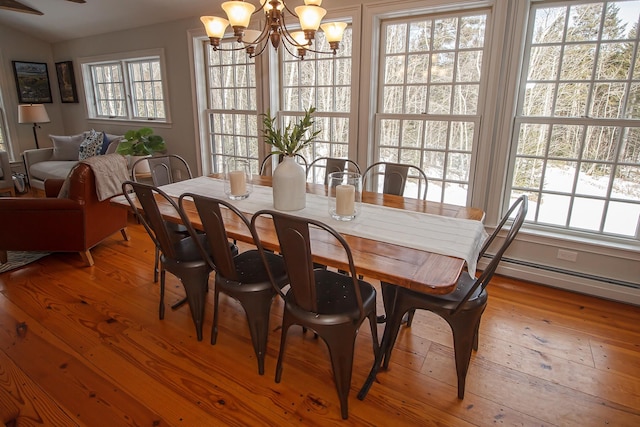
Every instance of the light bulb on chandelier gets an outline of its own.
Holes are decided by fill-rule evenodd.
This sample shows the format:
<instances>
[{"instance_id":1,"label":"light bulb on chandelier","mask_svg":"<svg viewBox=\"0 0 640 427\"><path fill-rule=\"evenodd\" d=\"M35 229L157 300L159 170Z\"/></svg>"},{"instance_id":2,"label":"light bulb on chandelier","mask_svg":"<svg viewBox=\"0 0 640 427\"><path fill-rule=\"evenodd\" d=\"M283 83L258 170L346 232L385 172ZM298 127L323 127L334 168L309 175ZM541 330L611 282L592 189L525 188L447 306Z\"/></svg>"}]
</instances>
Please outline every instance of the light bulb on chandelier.
<instances>
[{"instance_id":1,"label":"light bulb on chandelier","mask_svg":"<svg viewBox=\"0 0 640 427\"><path fill-rule=\"evenodd\" d=\"M320 23L327 12L324 8L320 7L322 0L304 0L305 5L296 7L295 12L291 11L284 0L261 0L261 7L256 10L255 6L244 1L234 0L225 2L221 5L228 19L212 16L204 16L200 18L204 25L211 44L214 50L234 50L245 49L250 57L255 57L264 52L269 41L276 51L281 44L291 54L302 59L307 51L318 53L336 54L345 29L347 24L343 22ZM235 37L242 46L237 48L222 48L220 43L229 24L233 28ZM330 51L322 51L316 50L312 47L316 32L321 28L329 45ZM262 10L264 11L266 20L262 30L248 30L252 16ZM296 36L288 30L285 20L287 13L298 19L301 31L296 31ZM290 50L289 45L297 51L297 55Z\"/></svg>"}]
</instances>

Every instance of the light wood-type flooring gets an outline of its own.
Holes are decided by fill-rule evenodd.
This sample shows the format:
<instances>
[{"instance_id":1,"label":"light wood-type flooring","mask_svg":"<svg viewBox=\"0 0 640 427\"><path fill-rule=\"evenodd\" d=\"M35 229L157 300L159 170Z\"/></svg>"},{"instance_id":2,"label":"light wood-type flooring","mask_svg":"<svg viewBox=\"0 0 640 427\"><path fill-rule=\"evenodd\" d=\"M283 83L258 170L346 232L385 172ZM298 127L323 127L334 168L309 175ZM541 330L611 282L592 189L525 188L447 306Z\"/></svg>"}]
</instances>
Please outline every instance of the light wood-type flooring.
<instances>
[{"instance_id":1,"label":"light wood-type flooring","mask_svg":"<svg viewBox=\"0 0 640 427\"><path fill-rule=\"evenodd\" d=\"M152 282L153 245L141 226L132 221L129 228L130 242L123 241L119 233L92 250L96 266L85 268L78 254L52 254L24 268L0 274L0 390L20 407L22 425L73 426L272 426L303 425L377 426L484 425L565 426L640 426L640 308L496 276L489 288L489 302L480 327L479 351L472 356L464 401L457 398L451 331L443 320L427 312L418 311L411 328L402 327L388 372L382 370L364 402L355 397L373 362L369 327L365 320L357 339L348 420L342 421L325 344L311 333L291 328L281 384L273 381L280 337L281 301L273 301L265 376L259 376L244 314L238 303L224 296L221 300L220 329L216 346L210 345L213 291L208 294L204 340L198 343L188 307L167 311L164 321L158 319L159 285ZM183 295L182 286L168 274L168 306Z\"/></svg>"}]
</instances>

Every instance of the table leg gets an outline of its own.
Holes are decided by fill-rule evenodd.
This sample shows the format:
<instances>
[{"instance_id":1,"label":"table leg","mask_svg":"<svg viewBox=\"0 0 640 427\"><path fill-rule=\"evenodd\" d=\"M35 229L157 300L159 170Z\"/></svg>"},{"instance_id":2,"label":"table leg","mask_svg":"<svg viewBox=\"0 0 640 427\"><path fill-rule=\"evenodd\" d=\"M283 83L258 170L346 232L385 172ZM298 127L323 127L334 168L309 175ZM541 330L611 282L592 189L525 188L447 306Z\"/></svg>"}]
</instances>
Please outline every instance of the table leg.
<instances>
[{"instance_id":1,"label":"table leg","mask_svg":"<svg viewBox=\"0 0 640 427\"><path fill-rule=\"evenodd\" d=\"M369 374L357 396L359 400L363 400L371 387L382 364L384 356L391 341L391 331L389 327L389 322L387 322L384 330L382 339L378 353L375 358L373 365ZM396 286L382 282L381 285L382 287L383 301L387 318L389 318L395 309L397 292L396 291Z\"/></svg>"}]
</instances>

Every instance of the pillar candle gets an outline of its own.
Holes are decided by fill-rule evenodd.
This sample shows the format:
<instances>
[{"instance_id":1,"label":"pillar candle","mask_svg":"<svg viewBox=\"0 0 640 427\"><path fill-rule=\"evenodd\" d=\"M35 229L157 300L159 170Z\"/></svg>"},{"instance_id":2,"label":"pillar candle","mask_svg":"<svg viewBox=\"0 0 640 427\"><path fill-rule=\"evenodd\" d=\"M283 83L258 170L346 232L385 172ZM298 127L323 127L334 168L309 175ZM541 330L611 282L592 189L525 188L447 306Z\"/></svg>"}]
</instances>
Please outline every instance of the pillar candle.
<instances>
[{"instance_id":1,"label":"pillar candle","mask_svg":"<svg viewBox=\"0 0 640 427\"><path fill-rule=\"evenodd\" d=\"M229 174L230 186L232 195L237 196L246 195L246 177L244 171L230 171Z\"/></svg>"},{"instance_id":2,"label":"pillar candle","mask_svg":"<svg viewBox=\"0 0 640 427\"><path fill-rule=\"evenodd\" d=\"M355 210L355 187L352 185L337 185L336 188L336 214L342 216L346 216L353 215Z\"/></svg>"}]
</instances>

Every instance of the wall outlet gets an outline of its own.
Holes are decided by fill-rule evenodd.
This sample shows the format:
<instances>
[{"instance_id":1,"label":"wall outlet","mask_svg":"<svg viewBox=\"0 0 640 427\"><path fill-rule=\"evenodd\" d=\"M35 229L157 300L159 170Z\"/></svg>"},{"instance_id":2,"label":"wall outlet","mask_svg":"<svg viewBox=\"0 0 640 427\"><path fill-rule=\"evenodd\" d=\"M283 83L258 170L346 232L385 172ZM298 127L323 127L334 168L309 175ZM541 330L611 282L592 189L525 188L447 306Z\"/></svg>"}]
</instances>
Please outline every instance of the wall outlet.
<instances>
[{"instance_id":1,"label":"wall outlet","mask_svg":"<svg viewBox=\"0 0 640 427\"><path fill-rule=\"evenodd\" d=\"M571 251L563 249L559 249L557 254L557 258L563 260L572 262L576 262L577 261L578 253L575 251Z\"/></svg>"}]
</instances>

